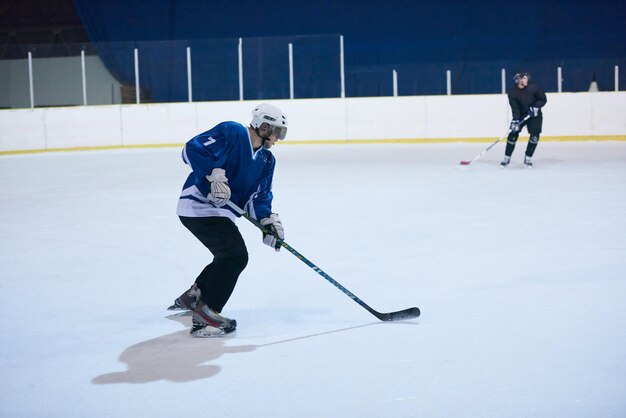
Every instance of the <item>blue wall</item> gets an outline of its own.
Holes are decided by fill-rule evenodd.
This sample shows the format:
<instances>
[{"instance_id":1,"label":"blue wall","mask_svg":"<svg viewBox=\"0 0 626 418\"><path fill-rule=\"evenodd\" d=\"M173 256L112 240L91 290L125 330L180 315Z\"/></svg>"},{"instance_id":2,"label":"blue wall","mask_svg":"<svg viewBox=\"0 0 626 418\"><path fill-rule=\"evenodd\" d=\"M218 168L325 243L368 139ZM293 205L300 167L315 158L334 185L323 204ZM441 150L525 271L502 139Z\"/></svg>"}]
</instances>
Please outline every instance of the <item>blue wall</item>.
<instances>
[{"instance_id":1,"label":"blue wall","mask_svg":"<svg viewBox=\"0 0 626 418\"><path fill-rule=\"evenodd\" d=\"M626 1L545 1L503 2L376 0L356 2L311 0L304 2L277 0L270 2L251 1L151 0L74 0L92 42L144 41L142 50L154 44L145 41L210 39L224 49L223 53L207 51L203 54L214 58L203 60L194 55L194 99L196 82L195 69L226 59L220 68L233 66L230 46L241 36L250 48L244 56L251 57L246 69L256 68L256 74L246 74L247 84L256 85L246 93L246 98L273 98L288 97L288 86L285 87L286 43L298 41L299 53L305 48L330 60L327 66L313 58L299 67L315 69L296 84L307 88L299 94L308 97L338 96L338 60L338 43L329 36L321 37L319 45L299 35L344 35L347 96L391 95L391 69L397 69L399 76L400 94L441 94L445 92L445 69L452 69L453 91L459 93L495 93L500 91L500 68L506 68L509 73L522 69L532 72L536 81L550 91L556 90L556 66L562 66L565 75L564 86L566 91L587 90L594 73L602 90L612 90L614 65L622 65L622 78L626 72ZM157 86L165 82L157 73L144 77L156 100L175 101L186 94L186 82L178 82L166 90ZM132 55L123 58L123 67L118 65L117 52L108 51L102 59L117 78L124 83L132 80ZM205 88L218 99L236 99L239 92L234 90L232 76L217 76L219 87ZM154 52L143 51L142 57L157 60ZM305 82L312 76L323 80L317 83ZM288 37L261 41L259 37ZM155 62L153 71L161 71ZM175 57L181 55L176 47Z\"/></svg>"}]
</instances>

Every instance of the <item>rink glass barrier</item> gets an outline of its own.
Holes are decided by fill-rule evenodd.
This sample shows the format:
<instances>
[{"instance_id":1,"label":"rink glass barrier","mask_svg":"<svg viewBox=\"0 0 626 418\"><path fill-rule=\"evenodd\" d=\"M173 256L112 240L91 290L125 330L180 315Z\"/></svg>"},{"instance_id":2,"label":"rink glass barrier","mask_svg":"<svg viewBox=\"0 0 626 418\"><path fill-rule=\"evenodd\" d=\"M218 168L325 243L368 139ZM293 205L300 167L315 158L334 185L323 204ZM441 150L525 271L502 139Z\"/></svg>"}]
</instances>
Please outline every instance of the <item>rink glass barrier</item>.
<instances>
[{"instance_id":1,"label":"rink glass barrier","mask_svg":"<svg viewBox=\"0 0 626 418\"><path fill-rule=\"evenodd\" d=\"M342 37L338 35L305 36L109 43L32 45L27 47L5 46L0 57L0 108L17 108L137 103L157 103L316 98L475 94L499 94L511 87L513 73L521 68L531 73L534 80L547 92L566 92L626 90L626 58L588 59L559 59L528 61L421 62L418 56L412 63L374 64L363 59L364 54L342 47Z\"/></svg>"}]
</instances>

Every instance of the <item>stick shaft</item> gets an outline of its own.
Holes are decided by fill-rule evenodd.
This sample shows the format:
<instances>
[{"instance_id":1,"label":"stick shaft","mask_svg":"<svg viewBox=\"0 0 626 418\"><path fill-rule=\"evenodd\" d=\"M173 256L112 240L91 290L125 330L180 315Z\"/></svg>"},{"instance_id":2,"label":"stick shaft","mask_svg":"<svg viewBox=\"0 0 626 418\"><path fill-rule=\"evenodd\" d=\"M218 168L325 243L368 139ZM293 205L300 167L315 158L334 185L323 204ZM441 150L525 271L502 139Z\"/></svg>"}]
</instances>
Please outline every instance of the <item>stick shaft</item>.
<instances>
[{"instance_id":1,"label":"stick shaft","mask_svg":"<svg viewBox=\"0 0 626 418\"><path fill-rule=\"evenodd\" d=\"M418 308L411 308L401 311L389 313L381 313L375 310L317 266L304 256L284 241L281 241L281 246L291 253L308 266L354 301L379 319L385 321L389 321L406 319L410 319L419 316L420 312ZM253 224L258 228L265 233L270 233L259 221L251 217L244 211L232 202L228 201L227 205Z\"/></svg>"},{"instance_id":2,"label":"stick shaft","mask_svg":"<svg viewBox=\"0 0 626 418\"><path fill-rule=\"evenodd\" d=\"M500 137L494 142L488 146L480 153L470 161L461 161L462 166L463 165L469 165L472 163L476 161L480 158L498 143L503 139L507 137L511 132L511 130L508 130L504 135ZM527 115L520 121L520 125L521 125L527 121L530 117L531 116Z\"/></svg>"}]
</instances>

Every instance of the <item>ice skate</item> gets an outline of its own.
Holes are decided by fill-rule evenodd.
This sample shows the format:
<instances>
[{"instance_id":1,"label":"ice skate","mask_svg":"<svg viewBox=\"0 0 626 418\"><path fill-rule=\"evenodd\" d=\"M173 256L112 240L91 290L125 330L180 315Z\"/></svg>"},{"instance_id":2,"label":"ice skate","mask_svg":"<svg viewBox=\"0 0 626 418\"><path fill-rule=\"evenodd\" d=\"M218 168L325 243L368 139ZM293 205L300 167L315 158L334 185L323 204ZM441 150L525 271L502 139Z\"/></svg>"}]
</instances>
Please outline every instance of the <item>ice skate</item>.
<instances>
[{"instance_id":1,"label":"ice skate","mask_svg":"<svg viewBox=\"0 0 626 418\"><path fill-rule=\"evenodd\" d=\"M201 292L195 283L191 287L177 298L175 299L174 304L169 307L168 306L168 310L193 310L196 306L197 301L200 296Z\"/></svg>"},{"instance_id":2,"label":"ice skate","mask_svg":"<svg viewBox=\"0 0 626 418\"><path fill-rule=\"evenodd\" d=\"M527 156L525 156L524 160L524 164L523 162L525 168L532 168L533 166L532 160L531 157Z\"/></svg>"},{"instance_id":3,"label":"ice skate","mask_svg":"<svg viewBox=\"0 0 626 418\"><path fill-rule=\"evenodd\" d=\"M509 165L511 158L510 156L505 156L500 165L502 168L507 167L505 166Z\"/></svg>"},{"instance_id":4,"label":"ice skate","mask_svg":"<svg viewBox=\"0 0 626 418\"><path fill-rule=\"evenodd\" d=\"M193 312L192 321L192 327L190 331L190 334L195 337L211 337L220 336L234 332L236 329L236 320L227 318L222 316L217 312L211 309L202 301L198 300L197 304Z\"/></svg>"}]
</instances>

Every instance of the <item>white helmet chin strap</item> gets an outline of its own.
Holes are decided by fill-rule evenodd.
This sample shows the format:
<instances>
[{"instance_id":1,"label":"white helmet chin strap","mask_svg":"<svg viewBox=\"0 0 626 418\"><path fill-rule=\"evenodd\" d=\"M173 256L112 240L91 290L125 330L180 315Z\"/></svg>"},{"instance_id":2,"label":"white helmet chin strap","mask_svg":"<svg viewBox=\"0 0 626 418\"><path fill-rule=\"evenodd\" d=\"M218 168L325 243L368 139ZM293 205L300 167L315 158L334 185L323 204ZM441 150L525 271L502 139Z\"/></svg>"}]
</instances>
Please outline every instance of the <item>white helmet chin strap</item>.
<instances>
[{"instance_id":1,"label":"white helmet chin strap","mask_svg":"<svg viewBox=\"0 0 626 418\"><path fill-rule=\"evenodd\" d=\"M264 137L260 134L259 127L253 127L253 128L255 132L261 140L261 147L264 148L265 148L265 142L269 140L269 136L265 137Z\"/></svg>"},{"instance_id":2,"label":"white helmet chin strap","mask_svg":"<svg viewBox=\"0 0 626 418\"><path fill-rule=\"evenodd\" d=\"M268 141L270 137L269 136L265 137L262 137L259 133L260 138L261 137L262 141L262 145L264 148L266 141ZM258 129L257 132L258 134Z\"/></svg>"}]
</instances>

